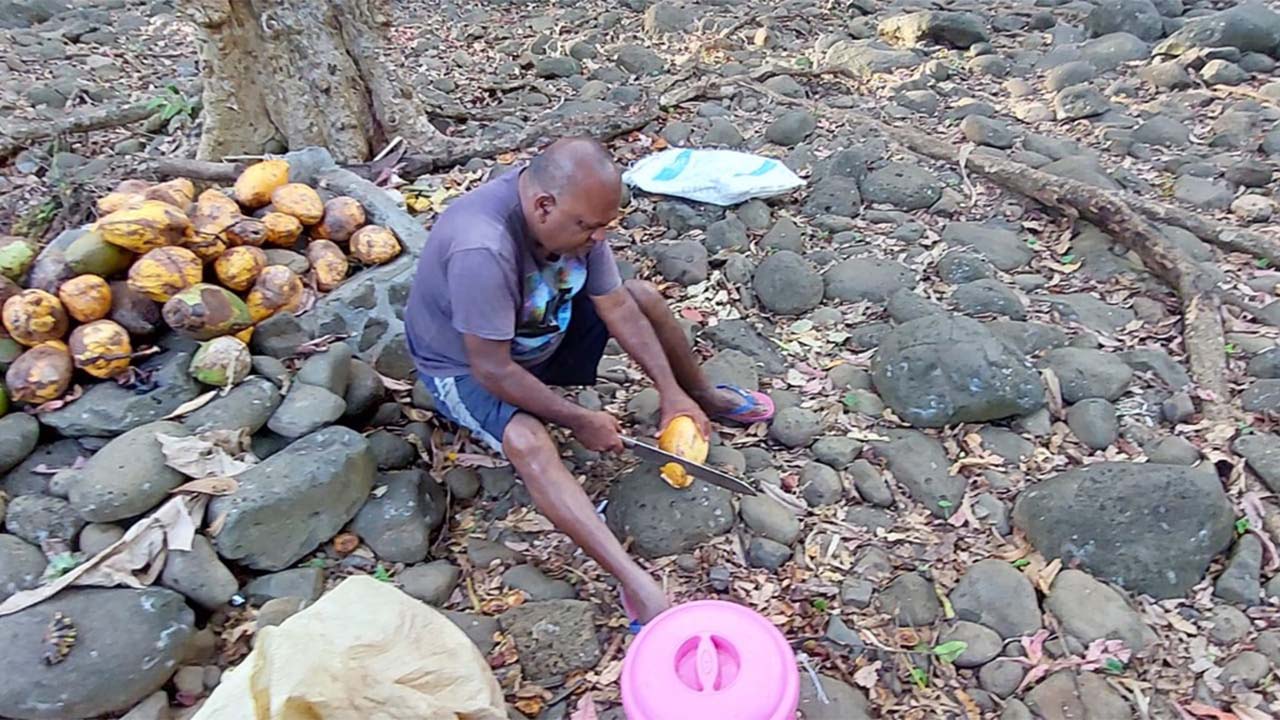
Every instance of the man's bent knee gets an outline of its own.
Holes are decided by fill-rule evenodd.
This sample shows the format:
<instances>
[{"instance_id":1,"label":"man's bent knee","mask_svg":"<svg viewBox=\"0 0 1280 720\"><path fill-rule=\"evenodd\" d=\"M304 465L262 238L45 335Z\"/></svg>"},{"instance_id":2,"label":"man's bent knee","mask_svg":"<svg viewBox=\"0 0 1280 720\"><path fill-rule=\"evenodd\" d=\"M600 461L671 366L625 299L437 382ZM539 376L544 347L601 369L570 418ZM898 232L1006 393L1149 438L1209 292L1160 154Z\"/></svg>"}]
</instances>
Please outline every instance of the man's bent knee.
<instances>
[{"instance_id":1,"label":"man's bent knee","mask_svg":"<svg viewBox=\"0 0 1280 720\"><path fill-rule=\"evenodd\" d=\"M554 442L544 424L536 418L525 413L517 413L507 425L503 433L502 443L504 454L515 463L547 450L555 451Z\"/></svg>"}]
</instances>

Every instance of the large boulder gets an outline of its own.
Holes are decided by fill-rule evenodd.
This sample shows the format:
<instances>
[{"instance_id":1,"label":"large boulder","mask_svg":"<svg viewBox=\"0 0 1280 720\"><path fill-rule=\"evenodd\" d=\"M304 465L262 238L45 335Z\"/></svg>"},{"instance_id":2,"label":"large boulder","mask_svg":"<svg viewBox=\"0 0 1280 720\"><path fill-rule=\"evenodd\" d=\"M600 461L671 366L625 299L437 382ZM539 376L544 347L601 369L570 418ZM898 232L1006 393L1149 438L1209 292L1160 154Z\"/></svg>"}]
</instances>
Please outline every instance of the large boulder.
<instances>
[{"instance_id":1,"label":"large boulder","mask_svg":"<svg viewBox=\"0 0 1280 720\"><path fill-rule=\"evenodd\" d=\"M148 379L144 387L131 388L112 382L103 382L90 385L80 398L60 409L39 415L40 422L67 437L113 437L148 423L160 420L201 393L205 389L188 373L191 357L190 353L170 352L143 363L139 368Z\"/></svg>"},{"instance_id":2,"label":"large boulder","mask_svg":"<svg viewBox=\"0 0 1280 720\"><path fill-rule=\"evenodd\" d=\"M157 435L184 437L190 435L184 426L173 422L159 421L138 427L114 439L89 459L81 470L80 479L70 488L69 499L76 511L87 521L101 523L122 520L144 514L162 502L170 491L182 484L186 479L182 474L168 466Z\"/></svg>"},{"instance_id":3,"label":"large boulder","mask_svg":"<svg viewBox=\"0 0 1280 720\"><path fill-rule=\"evenodd\" d=\"M642 556L651 558L675 554L689 550L710 539L729 531L735 522L730 491L699 481L683 490L673 488L661 479L656 467L642 464L615 481L611 488L605 514L609 526L620 539L632 538L632 549Z\"/></svg>"},{"instance_id":4,"label":"large boulder","mask_svg":"<svg viewBox=\"0 0 1280 720\"><path fill-rule=\"evenodd\" d=\"M1015 524L1024 531L1035 548L1048 558L1062 558L1065 564L1077 564L1099 579L1114 583L1130 591L1165 598L1181 596L1202 579L1212 559L1228 547L1234 536L1234 513L1217 477L1191 468L1155 464L1099 463L1067 471L1024 489L1016 502L1013 515Z\"/></svg>"},{"instance_id":5,"label":"large boulder","mask_svg":"<svg viewBox=\"0 0 1280 720\"><path fill-rule=\"evenodd\" d=\"M24 720L96 717L123 712L161 688L175 672L194 629L194 614L177 593L160 588L137 589L70 588L39 604L0 619L0 677L0 716ZM56 613L68 618L77 630L75 643L61 662L49 666L43 659L50 648L45 636Z\"/></svg>"},{"instance_id":6,"label":"large boulder","mask_svg":"<svg viewBox=\"0 0 1280 720\"><path fill-rule=\"evenodd\" d=\"M1041 407L1044 402L1044 391L1039 376L1020 354L995 336L982 324L969 318L934 315L907 322L892 330L882 341L872 364L872 376L877 392L898 416L917 427L940 427L958 422L978 422L1025 415Z\"/></svg>"},{"instance_id":7,"label":"large boulder","mask_svg":"<svg viewBox=\"0 0 1280 720\"><path fill-rule=\"evenodd\" d=\"M216 540L216 548L222 557L259 570L281 570L291 565L334 535L353 518L372 490L376 463L365 438L349 428L332 426L300 438L269 458L237 476L239 487L233 495L216 498L209 505L210 517L226 517Z\"/></svg>"},{"instance_id":8,"label":"large boulder","mask_svg":"<svg viewBox=\"0 0 1280 720\"><path fill-rule=\"evenodd\" d=\"M1179 55L1194 50L1227 47L1234 47L1243 52L1258 52L1275 56L1277 47L1280 43L1280 15L1261 2L1248 2L1232 8L1191 20L1155 47L1154 54L1169 55Z\"/></svg>"}]
</instances>

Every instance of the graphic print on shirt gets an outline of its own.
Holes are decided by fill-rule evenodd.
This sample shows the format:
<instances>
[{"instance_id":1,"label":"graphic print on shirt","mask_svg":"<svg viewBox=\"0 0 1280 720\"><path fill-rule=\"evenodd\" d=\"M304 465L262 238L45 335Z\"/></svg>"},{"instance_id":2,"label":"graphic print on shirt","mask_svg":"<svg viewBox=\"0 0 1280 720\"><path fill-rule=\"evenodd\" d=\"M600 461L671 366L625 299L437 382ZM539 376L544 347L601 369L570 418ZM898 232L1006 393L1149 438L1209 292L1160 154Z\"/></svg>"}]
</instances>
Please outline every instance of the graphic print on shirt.
<instances>
[{"instance_id":1,"label":"graphic print on shirt","mask_svg":"<svg viewBox=\"0 0 1280 720\"><path fill-rule=\"evenodd\" d=\"M571 316L572 299L585 285L587 270L583 257L563 256L558 260L526 274L523 279L522 286L524 300L518 316L515 336L512 346L512 357L517 360L536 358L567 330Z\"/></svg>"}]
</instances>

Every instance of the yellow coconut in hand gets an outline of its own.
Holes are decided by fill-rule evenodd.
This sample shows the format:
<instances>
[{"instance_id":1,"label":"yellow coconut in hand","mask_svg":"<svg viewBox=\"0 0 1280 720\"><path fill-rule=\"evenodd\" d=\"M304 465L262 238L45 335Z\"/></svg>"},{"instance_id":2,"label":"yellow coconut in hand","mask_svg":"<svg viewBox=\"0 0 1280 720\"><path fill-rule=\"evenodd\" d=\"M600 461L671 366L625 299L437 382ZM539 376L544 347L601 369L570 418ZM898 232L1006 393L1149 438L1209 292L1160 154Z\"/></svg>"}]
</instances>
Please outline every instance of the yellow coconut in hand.
<instances>
[{"instance_id":1,"label":"yellow coconut in hand","mask_svg":"<svg viewBox=\"0 0 1280 720\"><path fill-rule=\"evenodd\" d=\"M271 204L276 212L281 212L295 217L304 225L314 225L322 219L324 212L324 204L319 195L313 188L301 183L288 183L274 190L271 196Z\"/></svg>"},{"instance_id":2,"label":"yellow coconut in hand","mask_svg":"<svg viewBox=\"0 0 1280 720\"><path fill-rule=\"evenodd\" d=\"M5 384L13 401L34 405L38 405L57 399L66 393L74 373L73 361L66 347L53 343L45 343L27 350L10 365L5 376Z\"/></svg>"},{"instance_id":3,"label":"yellow coconut in hand","mask_svg":"<svg viewBox=\"0 0 1280 720\"><path fill-rule=\"evenodd\" d=\"M87 323L106 317L111 312L112 300L110 287L106 280L99 276L85 273L65 282L59 287L57 295L69 315L78 322Z\"/></svg>"},{"instance_id":4,"label":"yellow coconut in hand","mask_svg":"<svg viewBox=\"0 0 1280 720\"><path fill-rule=\"evenodd\" d=\"M130 337L126 330L118 324L110 320L98 320L78 327L72 332L69 341L69 347L75 366L95 378L106 379L115 377L125 372L130 366L132 349Z\"/></svg>"},{"instance_id":5,"label":"yellow coconut in hand","mask_svg":"<svg viewBox=\"0 0 1280 720\"><path fill-rule=\"evenodd\" d=\"M164 247L150 251L137 260L128 272L128 283L131 288L157 302L163 303L179 292L200 281L203 273L203 267L199 259L192 251L178 247Z\"/></svg>"},{"instance_id":6,"label":"yellow coconut in hand","mask_svg":"<svg viewBox=\"0 0 1280 720\"><path fill-rule=\"evenodd\" d=\"M327 240L316 240L309 244L307 250L307 257L311 264L316 281L316 287L323 292L331 291L343 282L347 276L349 265L347 257L335 243Z\"/></svg>"},{"instance_id":7,"label":"yellow coconut in hand","mask_svg":"<svg viewBox=\"0 0 1280 720\"><path fill-rule=\"evenodd\" d=\"M662 432L659 438L658 445L660 449L699 464L704 463L709 453L709 443L703 436L693 419L687 416L682 415L674 418ZM662 478L671 486L680 489L686 488L693 483L693 477L686 472L683 466L676 463L668 463L660 469Z\"/></svg>"},{"instance_id":8,"label":"yellow coconut in hand","mask_svg":"<svg viewBox=\"0 0 1280 720\"><path fill-rule=\"evenodd\" d=\"M54 295L45 291L36 289L27 289L5 300L1 313L5 329L12 338L22 344L31 347L50 340L58 340L65 336L69 328L68 316L60 300Z\"/></svg>"},{"instance_id":9,"label":"yellow coconut in hand","mask_svg":"<svg viewBox=\"0 0 1280 720\"><path fill-rule=\"evenodd\" d=\"M266 205L271 202L271 195L278 188L288 183L289 167L287 161L280 159L271 159L254 164L245 169L236 180L233 191L235 199L246 208L255 209Z\"/></svg>"},{"instance_id":10,"label":"yellow coconut in hand","mask_svg":"<svg viewBox=\"0 0 1280 720\"><path fill-rule=\"evenodd\" d=\"M366 214L362 205L352 197L340 196L331 199L324 204L323 219L311 229L312 238L325 239L340 243L346 243L354 232L366 224Z\"/></svg>"},{"instance_id":11,"label":"yellow coconut in hand","mask_svg":"<svg viewBox=\"0 0 1280 720\"><path fill-rule=\"evenodd\" d=\"M352 257L367 265L377 265L387 263L399 255L401 251L401 246L397 238L389 229L375 225L368 225L355 232L350 238L349 245Z\"/></svg>"}]
</instances>

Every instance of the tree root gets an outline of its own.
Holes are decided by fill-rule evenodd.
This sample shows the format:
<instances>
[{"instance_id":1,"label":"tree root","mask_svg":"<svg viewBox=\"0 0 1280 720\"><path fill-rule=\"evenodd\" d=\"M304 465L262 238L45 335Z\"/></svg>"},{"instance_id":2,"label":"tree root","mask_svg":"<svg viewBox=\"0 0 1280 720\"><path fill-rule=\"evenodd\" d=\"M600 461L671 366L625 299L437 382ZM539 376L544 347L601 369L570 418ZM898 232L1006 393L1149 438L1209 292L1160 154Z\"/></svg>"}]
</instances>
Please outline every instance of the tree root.
<instances>
[{"instance_id":1,"label":"tree root","mask_svg":"<svg viewBox=\"0 0 1280 720\"><path fill-rule=\"evenodd\" d=\"M969 155L966 164L968 169L1007 189L1094 224L1118 242L1135 252L1155 275L1175 290L1182 304L1184 340L1192 377L1198 386L1205 416L1212 420L1224 420L1232 415L1231 393L1228 385L1224 333L1221 311L1222 298L1211 278L1188 256L1120 197L1077 181L1048 174L1018 163L985 155ZM914 130L890 126L874 119L854 115L850 123L868 125L917 154L949 163L959 163L961 150L955 146Z\"/></svg>"},{"instance_id":2,"label":"tree root","mask_svg":"<svg viewBox=\"0 0 1280 720\"><path fill-rule=\"evenodd\" d=\"M0 135L0 160L5 160L40 140L71 133L79 133L128 125L146 120L157 111L144 102L129 105L97 108L73 114L54 121L17 126Z\"/></svg>"},{"instance_id":3,"label":"tree root","mask_svg":"<svg viewBox=\"0 0 1280 720\"><path fill-rule=\"evenodd\" d=\"M1125 202L1154 222L1177 227L1187 230L1205 242L1231 252L1239 252L1266 259L1274 266L1280 266L1280 239L1220 223L1190 211L1132 195L1124 195Z\"/></svg>"}]
</instances>

